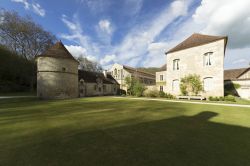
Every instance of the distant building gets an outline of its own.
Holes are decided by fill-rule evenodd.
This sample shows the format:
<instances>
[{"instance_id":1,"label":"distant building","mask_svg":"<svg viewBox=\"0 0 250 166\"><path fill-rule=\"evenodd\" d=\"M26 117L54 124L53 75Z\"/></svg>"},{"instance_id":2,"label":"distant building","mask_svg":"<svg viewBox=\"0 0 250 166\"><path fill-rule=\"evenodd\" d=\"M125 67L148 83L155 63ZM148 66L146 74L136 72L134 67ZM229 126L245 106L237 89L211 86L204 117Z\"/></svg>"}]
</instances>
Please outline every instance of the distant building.
<instances>
[{"instance_id":1,"label":"distant building","mask_svg":"<svg viewBox=\"0 0 250 166\"><path fill-rule=\"evenodd\" d=\"M117 63L113 65L109 71L113 77L120 85L120 89L127 91L127 88L125 82L125 78L127 77L131 78L135 78L139 79L140 82L147 86L154 85L155 85L155 75L150 73L139 70L138 69L123 65Z\"/></svg>"},{"instance_id":2,"label":"distant building","mask_svg":"<svg viewBox=\"0 0 250 166\"><path fill-rule=\"evenodd\" d=\"M224 59L227 42L228 37L224 36L213 36L198 34L193 34L175 47L166 52L167 58L166 83L166 90L164 91L176 95L180 95L180 84L181 78L185 77L186 75L193 74L199 75L203 83L204 91L199 94L205 97L212 96L224 96Z\"/></svg>"},{"instance_id":3,"label":"distant building","mask_svg":"<svg viewBox=\"0 0 250 166\"><path fill-rule=\"evenodd\" d=\"M250 67L246 68L236 69L225 70L224 73L225 86L229 85L238 84L240 85L240 87L235 89L234 90L235 95L239 96L246 99L250 99ZM232 85L231 87L233 87Z\"/></svg>"},{"instance_id":4,"label":"distant building","mask_svg":"<svg viewBox=\"0 0 250 166\"><path fill-rule=\"evenodd\" d=\"M79 63L69 52L60 41L55 44L43 54L36 57L37 63L37 97L45 99L60 99L81 97L85 96L106 95L114 95L118 89L119 85L112 77L112 76L106 73L99 73L83 71L78 71L78 67Z\"/></svg>"}]
</instances>

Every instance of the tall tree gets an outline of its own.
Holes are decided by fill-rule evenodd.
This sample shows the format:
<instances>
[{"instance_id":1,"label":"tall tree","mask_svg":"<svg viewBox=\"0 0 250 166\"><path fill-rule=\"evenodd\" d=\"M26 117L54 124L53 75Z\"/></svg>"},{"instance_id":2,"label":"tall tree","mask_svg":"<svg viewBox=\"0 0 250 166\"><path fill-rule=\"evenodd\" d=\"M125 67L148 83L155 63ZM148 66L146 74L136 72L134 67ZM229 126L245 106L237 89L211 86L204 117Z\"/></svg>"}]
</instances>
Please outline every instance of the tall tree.
<instances>
[{"instance_id":1,"label":"tall tree","mask_svg":"<svg viewBox=\"0 0 250 166\"><path fill-rule=\"evenodd\" d=\"M34 59L35 56L40 54L46 50L55 42L56 38L56 37L49 32L45 30L39 25L34 22L33 21L30 17L21 17L15 12L2 10L0 13L1 22L0 25L0 43L5 46L9 49L15 53L20 55L26 58L27 59Z\"/></svg>"}]
</instances>

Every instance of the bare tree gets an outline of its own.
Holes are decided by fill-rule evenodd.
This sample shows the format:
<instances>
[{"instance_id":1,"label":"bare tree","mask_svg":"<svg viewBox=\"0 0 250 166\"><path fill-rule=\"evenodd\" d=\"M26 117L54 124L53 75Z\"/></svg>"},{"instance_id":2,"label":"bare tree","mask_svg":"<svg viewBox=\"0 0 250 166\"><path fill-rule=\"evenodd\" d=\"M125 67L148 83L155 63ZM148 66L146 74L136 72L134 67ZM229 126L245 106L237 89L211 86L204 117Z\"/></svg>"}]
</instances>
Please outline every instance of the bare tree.
<instances>
[{"instance_id":1,"label":"bare tree","mask_svg":"<svg viewBox=\"0 0 250 166\"><path fill-rule=\"evenodd\" d=\"M0 13L1 22L0 23L0 43L5 46L12 51L26 58L27 59L33 59L36 55L40 54L46 50L53 44L56 39L56 37L49 32L44 30L41 26L33 22L31 18L27 16L28 17L20 17L16 12L12 12L3 10Z\"/></svg>"},{"instance_id":2,"label":"bare tree","mask_svg":"<svg viewBox=\"0 0 250 166\"><path fill-rule=\"evenodd\" d=\"M82 70L90 71L101 72L102 70L102 69L101 65L96 62L88 60L85 56L82 55L77 58L77 59L79 62L79 69Z\"/></svg>"}]
</instances>

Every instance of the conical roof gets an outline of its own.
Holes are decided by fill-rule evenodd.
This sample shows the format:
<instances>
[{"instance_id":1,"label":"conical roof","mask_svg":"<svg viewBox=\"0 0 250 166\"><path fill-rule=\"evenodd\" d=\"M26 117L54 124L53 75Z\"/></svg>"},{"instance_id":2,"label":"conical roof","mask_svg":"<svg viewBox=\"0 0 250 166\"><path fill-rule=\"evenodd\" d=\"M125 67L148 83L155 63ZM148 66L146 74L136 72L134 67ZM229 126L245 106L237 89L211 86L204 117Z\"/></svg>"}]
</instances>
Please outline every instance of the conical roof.
<instances>
[{"instance_id":1,"label":"conical roof","mask_svg":"<svg viewBox=\"0 0 250 166\"><path fill-rule=\"evenodd\" d=\"M64 58L73 60L77 62L78 62L70 53L65 47L61 41L56 42L51 48L50 48L44 53L38 56L39 57L47 57L60 58Z\"/></svg>"},{"instance_id":2,"label":"conical roof","mask_svg":"<svg viewBox=\"0 0 250 166\"><path fill-rule=\"evenodd\" d=\"M182 42L173 48L166 52L166 54L182 50L189 48L206 44L223 39L225 40L225 45L226 47L228 37L226 36L216 36L206 35L195 33L193 34Z\"/></svg>"}]
</instances>

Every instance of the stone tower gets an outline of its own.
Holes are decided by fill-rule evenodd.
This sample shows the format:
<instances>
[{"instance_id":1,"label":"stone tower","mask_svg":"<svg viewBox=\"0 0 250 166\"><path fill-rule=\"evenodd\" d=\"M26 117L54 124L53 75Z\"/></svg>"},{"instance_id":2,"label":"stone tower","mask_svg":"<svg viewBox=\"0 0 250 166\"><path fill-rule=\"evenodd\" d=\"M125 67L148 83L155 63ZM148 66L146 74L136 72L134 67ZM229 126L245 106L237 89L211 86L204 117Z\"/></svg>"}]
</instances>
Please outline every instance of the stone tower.
<instances>
[{"instance_id":1,"label":"stone tower","mask_svg":"<svg viewBox=\"0 0 250 166\"><path fill-rule=\"evenodd\" d=\"M44 53L44 54L37 56L36 61L37 59L37 97L44 99L57 99L74 98L78 97L78 61L74 59L74 58L64 46L61 42L58 42Z\"/></svg>"}]
</instances>

